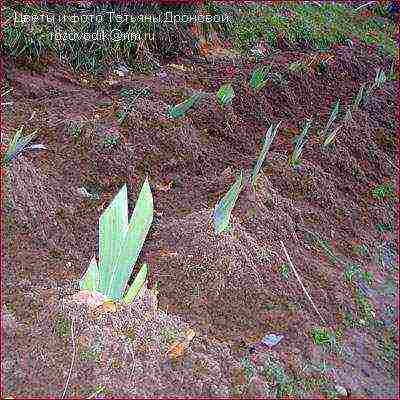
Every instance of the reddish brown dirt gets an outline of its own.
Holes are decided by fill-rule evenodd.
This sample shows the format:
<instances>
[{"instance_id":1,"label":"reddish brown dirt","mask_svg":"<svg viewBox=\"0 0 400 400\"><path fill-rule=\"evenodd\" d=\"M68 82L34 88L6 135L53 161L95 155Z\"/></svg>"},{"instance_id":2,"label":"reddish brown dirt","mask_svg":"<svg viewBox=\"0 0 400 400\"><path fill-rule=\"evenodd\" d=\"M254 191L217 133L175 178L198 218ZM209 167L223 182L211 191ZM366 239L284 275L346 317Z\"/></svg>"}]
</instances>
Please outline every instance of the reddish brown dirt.
<instances>
[{"instance_id":1,"label":"reddish brown dirt","mask_svg":"<svg viewBox=\"0 0 400 400\"><path fill-rule=\"evenodd\" d=\"M385 398L396 396L397 361L381 356L382 338L390 348L395 320L387 318L387 307L397 304L388 287L391 279L397 285L396 267L387 250L395 248L397 227L382 233L376 225L398 220L395 198L379 200L372 196L372 189L388 180L396 185L395 99L397 82L388 81L353 118L351 124L341 131L333 147L322 151L317 129L321 129L335 100L340 97L342 105L351 103L361 84L374 78L376 67L388 69L389 61L375 56L372 48L357 46L352 49L340 47L331 51L335 55L324 77L311 70L302 76L284 71L286 64L310 56L301 52L281 52L275 60L274 72L280 72L286 83L272 82L256 95L249 90L248 79L255 65L243 60L237 64L233 84L236 95L231 106L222 111L212 95L225 80L227 62L194 65L193 73L164 67L167 77L129 76L109 86L104 82L79 82L77 77L66 78L60 66L53 65L42 75L12 68L13 112L3 120L6 133L18 127L36 111L27 129L39 128L38 143L46 144L48 150L27 153L18 160L9 184L20 185L14 199L16 212L3 211L4 245L3 298L16 319L4 320L6 352L4 389L8 395L54 398L62 392L70 362L71 340L56 335L54 325L58 309L62 297L77 290L75 285L97 250L97 220L123 183L128 183L130 212L145 176L149 177L154 198L155 219L140 258L151 266L150 283L160 283L160 310L147 326L143 336L158 341L162 318L179 331L190 325L198 334L183 364L173 367L162 364L161 350L145 351L136 343L138 372L129 376L130 356L116 349L125 366L111 368L104 358L97 364L81 357L75 366L68 395L88 396L97 384L104 384L109 390L108 396L218 396L232 396L240 389L243 396L267 396L261 367L271 354L291 369L292 377L310 379L301 366L326 362L332 366L329 382L341 385L356 397ZM239 168L248 174L259 153L263 136L271 122L283 121L258 181L255 197L247 187L233 211L233 229L218 239L212 234L211 209L233 182ZM285 280L279 271L287 261L280 242L284 244L304 284L330 329L343 329L344 355L323 351L311 341L310 330L322 324L291 271ZM369 296L378 324L345 325L346 312L358 320L365 319L355 298L359 282L347 283L342 273L353 263L374 274ZM248 383L239 360L268 332L284 334L284 340L271 352L257 345L251 361L258 372ZM299 167L294 169L287 164L293 139L309 116L315 121ZM169 106L183 100L195 90L207 91L208 97L184 118L175 122L165 116ZM114 122L122 104L121 89L141 90L146 85L151 95L141 96L121 128ZM125 342L105 332L104 354ZM99 200L84 199L75 189L82 187L99 190ZM86 337L97 327L96 322L82 322L75 335ZM69 133L69 122L86 121L78 140ZM104 136L111 133L120 139L114 147L104 147ZM42 184L26 178L27 165ZM36 212L35 221L26 222L29 209ZM202 370L196 360L203 358L208 367ZM322 248L321 241L327 243L334 256ZM357 245L367 246L368 252L363 254ZM50 207L42 209L47 195ZM123 319L124 312L109 325ZM377 256L384 250L384 262ZM316 395L324 396L319 387Z\"/></svg>"}]
</instances>

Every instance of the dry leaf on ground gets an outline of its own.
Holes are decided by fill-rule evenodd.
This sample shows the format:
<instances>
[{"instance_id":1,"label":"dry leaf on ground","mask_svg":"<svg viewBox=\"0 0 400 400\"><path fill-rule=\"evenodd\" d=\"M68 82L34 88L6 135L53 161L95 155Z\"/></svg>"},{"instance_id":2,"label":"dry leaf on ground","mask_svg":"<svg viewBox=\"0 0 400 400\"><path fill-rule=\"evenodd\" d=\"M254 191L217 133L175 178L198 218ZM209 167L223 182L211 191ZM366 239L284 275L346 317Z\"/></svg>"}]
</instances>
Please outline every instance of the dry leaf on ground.
<instances>
[{"instance_id":1,"label":"dry leaf on ground","mask_svg":"<svg viewBox=\"0 0 400 400\"><path fill-rule=\"evenodd\" d=\"M171 358L178 358L182 356L183 356L185 350L189 345L191 341L194 337L196 332L192 329L190 328L186 331L185 336L183 339L179 339L172 344L168 350L166 354Z\"/></svg>"}]
</instances>

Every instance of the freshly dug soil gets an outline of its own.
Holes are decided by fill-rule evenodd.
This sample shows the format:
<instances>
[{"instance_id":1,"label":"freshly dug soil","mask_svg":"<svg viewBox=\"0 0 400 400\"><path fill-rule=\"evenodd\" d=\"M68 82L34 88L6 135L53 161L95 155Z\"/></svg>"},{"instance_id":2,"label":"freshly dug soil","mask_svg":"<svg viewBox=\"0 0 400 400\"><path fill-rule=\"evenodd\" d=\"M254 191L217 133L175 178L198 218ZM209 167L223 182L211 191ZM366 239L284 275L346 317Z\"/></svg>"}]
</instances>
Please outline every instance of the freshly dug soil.
<instances>
[{"instance_id":1,"label":"freshly dug soil","mask_svg":"<svg viewBox=\"0 0 400 400\"><path fill-rule=\"evenodd\" d=\"M395 339L397 264L396 236L398 215L395 196L375 197L372 190L383 183L397 185L395 118L396 81L387 81L339 133L332 147L322 149L320 133L335 101L340 97L341 105L350 104L364 82L373 80L377 66L388 70L389 61L378 56L367 47L356 44L354 48L338 47L326 73L320 76L313 69L301 76L287 70L288 63L312 56L307 52L280 51L273 70L281 75L254 95L247 83L255 65L243 58L231 82L236 94L231 105L222 110L213 93L226 81L226 58L210 64L194 64L183 71L167 65L162 67L163 76L130 75L110 84L103 82L83 82L54 64L41 74L18 70L12 64L13 112L3 122L7 132L20 126L36 111L27 130L39 129L37 142L45 145L47 150L26 153L5 171L7 207L2 207L3 241L3 296L8 312L3 312L3 332L5 344L3 390L7 396L53 398L62 394L72 360L71 319L75 318L76 355L67 396L88 396L103 384L105 397L210 397L255 396L275 398L285 386L269 381L265 369L273 358L290 370L290 377L298 382L316 377L303 366L326 363L330 366L323 391L320 386L294 395L302 398L325 397L328 389L340 385L355 398L387 398L396 396L397 357ZM131 309L93 321L85 308L72 311L65 307L65 298L77 291L77 283L97 250L98 218L124 183L128 184L129 208L131 213L145 176L149 177L155 205L155 217L137 265L145 261L150 265L149 284L159 282L158 309L149 299L149 292ZM212 209L233 183L240 168L248 176L261 148L262 140L271 122L283 121L262 169L254 192L247 184L233 211L231 229L217 237L213 234ZM324 325L288 264L285 248L303 284L330 331L341 331L341 351L328 350L313 343L311 331ZM184 100L196 90L207 92L208 96L182 119L174 121L165 115L170 106ZM184 355L174 363L164 356L171 339L191 327L197 333ZM301 165L293 169L288 163L294 141L307 117L314 117L310 135L301 157ZM128 102L119 94L123 88L138 93L147 86L148 94L139 96L122 126L115 121ZM358 277L346 281L346 272L353 265L373 276L371 286ZM272 350L259 343L267 333L283 334L283 340ZM78 189L83 187L94 196L85 198ZM129 339L130 327L136 335Z\"/></svg>"}]
</instances>

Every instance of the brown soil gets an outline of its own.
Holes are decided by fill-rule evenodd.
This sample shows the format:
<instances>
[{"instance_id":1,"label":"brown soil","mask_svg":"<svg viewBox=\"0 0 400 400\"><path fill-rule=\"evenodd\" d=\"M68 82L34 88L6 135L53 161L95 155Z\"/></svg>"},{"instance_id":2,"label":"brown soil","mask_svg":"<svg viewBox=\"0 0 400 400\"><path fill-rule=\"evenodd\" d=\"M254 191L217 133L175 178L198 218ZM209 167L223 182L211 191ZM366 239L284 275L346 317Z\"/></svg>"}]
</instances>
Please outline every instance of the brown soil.
<instances>
[{"instance_id":1,"label":"brown soil","mask_svg":"<svg viewBox=\"0 0 400 400\"><path fill-rule=\"evenodd\" d=\"M255 96L246 83L255 65L241 59L232 82L236 93L232 105L221 111L213 95L225 80L227 60L192 65L194 71L184 72L164 65L167 78L134 74L108 86L105 82L82 81L57 65L50 65L45 73L32 73L12 67L13 109L2 121L5 133L20 126L36 112L26 130L40 129L38 141L49 149L24 153L5 173L8 184L3 211L3 299L8 311L3 310L3 393L15 397L55 398L61 395L67 378L72 354L70 319L75 321L76 358L66 396L83 397L95 392L98 385L106 386L105 397L226 397L275 397L284 384L268 381L264 367L274 358L280 361L292 379L307 380L323 375L302 368L306 365L329 364L329 385L342 385L355 398L396 398L397 361L380 352L397 345L392 335L397 315L387 318L387 307L396 307L397 297L390 292L390 283L397 285L397 224L382 233L376 225L398 220L396 198L376 199L371 189L387 181L396 185L395 98L398 81L388 81L354 117L329 150L322 150L316 130L327 120L333 102L340 97L342 104L349 104L363 82L373 79L377 67L389 69L389 61L376 56L371 48L357 46L353 49L337 47L327 73L321 76L312 70L302 76L284 71L288 63L310 56L301 52L282 51L275 60L275 70L283 75L287 83L271 82ZM147 291L134 307L122 310L116 315L93 320L85 309L70 309L64 298L77 291L76 281L82 276L97 248L97 220L123 183L128 183L130 213L145 176L149 176L155 204L155 219L139 259L150 264L150 283L159 282L159 308ZM255 197L248 187L240 196L233 213L231 230L217 238L212 234L212 208L234 181L237 170L242 169L248 174L258 155L267 127L282 120L281 127L270 151L257 184ZM342 329L342 353L313 344L311 330L322 324L291 270L286 280L279 271L286 261L282 240L303 282L330 330ZM374 275L367 297L376 315L368 321L357 296L360 281L346 282L343 274L352 264ZM169 344L166 331L181 334L190 326L198 333L183 357L172 363L164 356ZM288 163L293 138L309 116L314 118L313 130L303 152L301 165L294 170ZM184 118L174 121L165 116L169 106L183 100L197 89L209 95ZM139 97L122 127L114 122L124 103L119 91L132 88L137 94L146 85L152 93ZM258 343L268 333L281 333L285 338L271 351ZM320 386L293 397L311 398L327 396ZM99 194L99 200L85 198L76 191L82 186ZM71 122L82 126L78 139L71 135ZM255 371L250 379L243 364L248 357ZM117 144L107 147L103 139L117 136ZM349 312L359 322L350 326L345 317Z\"/></svg>"}]
</instances>

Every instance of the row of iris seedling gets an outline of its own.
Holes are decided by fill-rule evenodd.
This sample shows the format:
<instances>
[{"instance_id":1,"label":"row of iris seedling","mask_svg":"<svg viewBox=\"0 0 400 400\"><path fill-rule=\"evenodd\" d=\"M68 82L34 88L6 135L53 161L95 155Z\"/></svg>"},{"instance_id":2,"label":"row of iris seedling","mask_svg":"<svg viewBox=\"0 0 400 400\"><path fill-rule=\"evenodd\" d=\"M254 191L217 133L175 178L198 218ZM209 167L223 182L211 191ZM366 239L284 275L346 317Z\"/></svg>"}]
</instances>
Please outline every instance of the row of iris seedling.
<instances>
[{"instance_id":1,"label":"row of iris seedling","mask_svg":"<svg viewBox=\"0 0 400 400\"><path fill-rule=\"evenodd\" d=\"M148 272L148 264L143 264L133 282L128 289L128 282L140 253L153 219L153 198L147 177L138 196L132 216L128 220L127 188L125 184L99 218L99 257L93 256L83 277L80 281L80 289L101 294L105 301L109 299L115 301L121 300L128 304L133 301L146 281ZM229 228L232 210L245 184L242 171L240 171L235 182L228 191L215 206L212 216L215 236L219 235ZM383 84L385 77L383 71L378 71L374 83L368 87L362 86L354 102L353 107L349 107L342 125L332 131L331 127L338 114L339 108L339 100L335 105L323 132L324 136L324 146L329 145L335 138L339 130L351 117L351 110L356 110L362 102L367 100L372 91ZM9 164L18 154L30 148L45 148L41 145L29 145L35 136L36 132L26 137L22 136L22 128L20 128L12 139L2 160L4 164ZM251 187L255 190L256 181L269 149L276 135L281 122L276 125L271 125L266 134L261 151L251 173L250 181ZM187 111L204 97L204 93L195 93L186 101L170 108L169 115L173 118L183 117ZM308 119L302 132L297 139L295 148L290 158L290 163L294 166L300 164L300 156L306 142L306 137L312 122ZM265 86L268 71L264 67L255 69L250 80L250 86L256 92ZM223 107L230 103L235 95L231 84L226 84L221 86L216 95L218 103Z\"/></svg>"}]
</instances>

